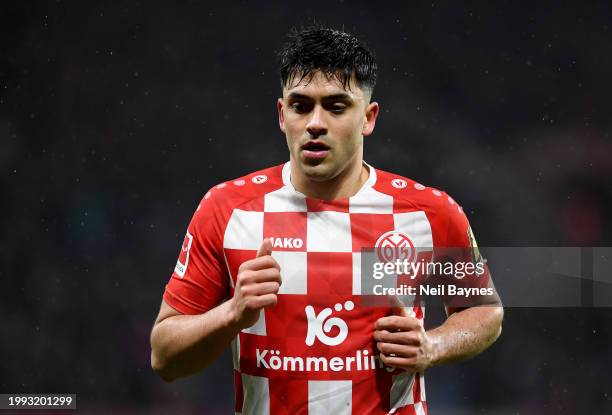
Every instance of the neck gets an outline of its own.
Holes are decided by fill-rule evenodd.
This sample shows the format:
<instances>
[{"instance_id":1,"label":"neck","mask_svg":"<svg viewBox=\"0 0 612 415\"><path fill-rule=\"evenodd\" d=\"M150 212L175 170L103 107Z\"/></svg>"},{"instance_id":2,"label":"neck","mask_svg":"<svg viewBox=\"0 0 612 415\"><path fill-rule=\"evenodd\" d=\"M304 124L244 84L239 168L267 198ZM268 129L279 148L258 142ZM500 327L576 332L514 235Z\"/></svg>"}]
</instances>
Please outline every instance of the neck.
<instances>
[{"instance_id":1,"label":"neck","mask_svg":"<svg viewBox=\"0 0 612 415\"><path fill-rule=\"evenodd\" d=\"M291 162L291 181L295 189L308 197L325 200L331 200L348 198L356 194L367 180L369 176L368 168L364 165L362 159L359 158L335 177L329 180L319 181L313 180L297 171L298 167L296 162Z\"/></svg>"}]
</instances>

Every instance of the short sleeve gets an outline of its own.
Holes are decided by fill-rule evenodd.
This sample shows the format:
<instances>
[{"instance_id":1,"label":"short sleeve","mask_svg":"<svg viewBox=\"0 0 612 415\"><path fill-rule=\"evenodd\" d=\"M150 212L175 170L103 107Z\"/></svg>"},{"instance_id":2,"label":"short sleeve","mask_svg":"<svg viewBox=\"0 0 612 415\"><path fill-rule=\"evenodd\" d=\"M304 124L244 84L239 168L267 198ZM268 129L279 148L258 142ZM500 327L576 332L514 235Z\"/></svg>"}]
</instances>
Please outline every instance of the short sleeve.
<instances>
[{"instance_id":1,"label":"short sleeve","mask_svg":"<svg viewBox=\"0 0 612 415\"><path fill-rule=\"evenodd\" d=\"M468 220L461 206L456 203L450 204L445 204L445 215L447 219L446 223L445 246L449 248L458 248L448 252L453 252L452 256L455 261L466 261L477 262L482 261L482 259L475 237ZM453 199L446 195L449 200Z\"/></svg>"},{"instance_id":2,"label":"short sleeve","mask_svg":"<svg viewBox=\"0 0 612 415\"><path fill-rule=\"evenodd\" d=\"M184 314L201 314L217 306L229 295L229 280L223 255L223 237L224 221L220 206L215 197L209 192L203 198L195 212L189 225L182 244L174 271L165 289L163 298L171 307Z\"/></svg>"},{"instance_id":3,"label":"short sleeve","mask_svg":"<svg viewBox=\"0 0 612 415\"><path fill-rule=\"evenodd\" d=\"M453 276L444 276L444 283L465 290L481 290L489 286L490 273L488 267L479 250L473 231L463 210L449 195L443 195L451 203L445 203L444 209L445 225L442 229L443 233L443 244L436 248L435 256L440 261L452 264L454 272ZM472 300L477 303L478 294L467 297L463 295L447 295L451 291L447 289L447 294L444 299L450 310L461 308L472 305Z\"/></svg>"}]
</instances>

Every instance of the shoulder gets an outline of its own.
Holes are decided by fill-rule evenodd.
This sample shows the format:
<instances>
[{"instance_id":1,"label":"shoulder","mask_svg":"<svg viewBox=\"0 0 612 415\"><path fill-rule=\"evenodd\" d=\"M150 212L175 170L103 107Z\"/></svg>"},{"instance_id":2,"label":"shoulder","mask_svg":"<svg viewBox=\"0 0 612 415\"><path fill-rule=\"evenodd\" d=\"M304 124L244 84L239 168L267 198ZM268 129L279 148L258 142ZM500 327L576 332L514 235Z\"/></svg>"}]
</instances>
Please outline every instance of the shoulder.
<instances>
[{"instance_id":1,"label":"shoulder","mask_svg":"<svg viewBox=\"0 0 612 415\"><path fill-rule=\"evenodd\" d=\"M207 217L214 216L218 218L227 218L234 209L257 210L259 205L263 205L263 197L268 193L275 191L283 186L282 175L283 164L279 165L256 171L240 177L220 183L210 188L203 196L196 210L194 217L196 219L203 219Z\"/></svg>"},{"instance_id":2,"label":"shoulder","mask_svg":"<svg viewBox=\"0 0 612 415\"><path fill-rule=\"evenodd\" d=\"M445 191L432 187L394 173L377 170L377 179L374 187L377 191L393 197L393 212L397 214L420 211L424 213L434 236L435 244L463 246L470 231L469 222L461 205Z\"/></svg>"},{"instance_id":3,"label":"shoulder","mask_svg":"<svg viewBox=\"0 0 612 415\"><path fill-rule=\"evenodd\" d=\"M377 178L374 187L377 191L388 195L394 197L394 210L396 213L406 211L421 210L431 214L440 213L451 213L452 209L462 214L463 211L460 205L446 192L437 188L425 185L415 180L393 173L376 169Z\"/></svg>"}]
</instances>

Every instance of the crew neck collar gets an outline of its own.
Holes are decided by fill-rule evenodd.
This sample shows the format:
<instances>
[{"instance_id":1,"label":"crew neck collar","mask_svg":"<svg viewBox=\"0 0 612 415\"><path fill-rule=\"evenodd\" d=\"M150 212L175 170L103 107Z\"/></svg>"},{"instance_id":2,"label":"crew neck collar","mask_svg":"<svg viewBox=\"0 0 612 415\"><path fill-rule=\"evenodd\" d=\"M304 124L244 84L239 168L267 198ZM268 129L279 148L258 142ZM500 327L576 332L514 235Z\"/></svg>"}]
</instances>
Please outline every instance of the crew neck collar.
<instances>
[{"instance_id":1,"label":"crew neck collar","mask_svg":"<svg viewBox=\"0 0 612 415\"><path fill-rule=\"evenodd\" d=\"M349 199L355 197L372 187L373 187L376 182L377 178L376 170L370 165L364 161L362 161L363 165L367 168L369 173L368 178L361 187L355 194L348 198L339 199L341 200ZM283 165L282 172L282 178L283 184L287 187L292 191L306 198L314 199L298 191L295 188L291 182L291 162L289 161Z\"/></svg>"}]
</instances>

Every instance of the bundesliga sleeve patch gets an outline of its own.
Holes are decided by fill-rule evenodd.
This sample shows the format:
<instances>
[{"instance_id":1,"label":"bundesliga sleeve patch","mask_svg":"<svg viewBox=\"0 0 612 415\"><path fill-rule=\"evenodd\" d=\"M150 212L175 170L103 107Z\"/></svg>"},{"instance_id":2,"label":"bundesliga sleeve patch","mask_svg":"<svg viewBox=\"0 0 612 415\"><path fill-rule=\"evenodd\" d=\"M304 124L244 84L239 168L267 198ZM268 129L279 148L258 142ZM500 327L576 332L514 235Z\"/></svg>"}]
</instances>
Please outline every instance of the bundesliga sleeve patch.
<instances>
[{"instance_id":1,"label":"bundesliga sleeve patch","mask_svg":"<svg viewBox=\"0 0 612 415\"><path fill-rule=\"evenodd\" d=\"M473 262L477 263L482 262L482 257L479 250L475 237L471 228L471 226L468 226L467 232L469 243L470 241L470 246L471 254Z\"/></svg>"},{"instance_id":2,"label":"bundesliga sleeve patch","mask_svg":"<svg viewBox=\"0 0 612 415\"><path fill-rule=\"evenodd\" d=\"M191 247L193 240L193 236L187 231L185 236L177 262L174 270L177 275L182 278L184 277L189 261L189 255Z\"/></svg>"}]
</instances>

